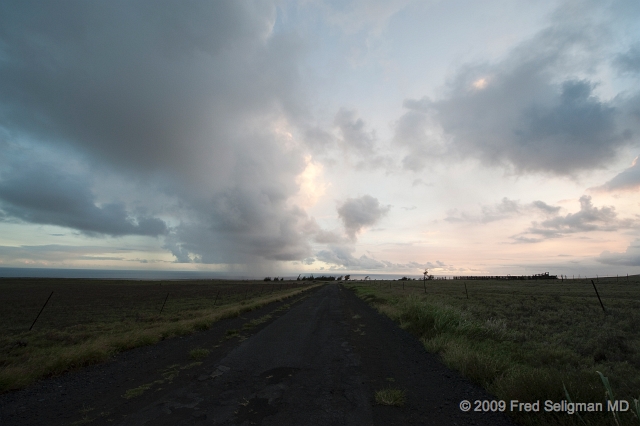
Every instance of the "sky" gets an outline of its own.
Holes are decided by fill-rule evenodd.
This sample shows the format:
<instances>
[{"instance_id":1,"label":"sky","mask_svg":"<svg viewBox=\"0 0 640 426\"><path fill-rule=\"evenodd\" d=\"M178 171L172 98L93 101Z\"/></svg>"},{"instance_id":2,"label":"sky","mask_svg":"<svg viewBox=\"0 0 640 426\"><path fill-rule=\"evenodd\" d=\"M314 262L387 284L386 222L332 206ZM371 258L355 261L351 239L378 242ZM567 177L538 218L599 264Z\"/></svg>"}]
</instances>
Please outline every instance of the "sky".
<instances>
[{"instance_id":1,"label":"sky","mask_svg":"<svg viewBox=\"0 0 640 426\"><path fill-rule=\"evenodd\" d=\"M215 1L86 1L34 2L21 0L0 2L0 267L180 271L209 271L226 274L295 276L300 273L422 275L515 275L548 272L573 276L640 274L640 4L635 0L606 1L488 0Z\"/></svg>"}]
</instances>

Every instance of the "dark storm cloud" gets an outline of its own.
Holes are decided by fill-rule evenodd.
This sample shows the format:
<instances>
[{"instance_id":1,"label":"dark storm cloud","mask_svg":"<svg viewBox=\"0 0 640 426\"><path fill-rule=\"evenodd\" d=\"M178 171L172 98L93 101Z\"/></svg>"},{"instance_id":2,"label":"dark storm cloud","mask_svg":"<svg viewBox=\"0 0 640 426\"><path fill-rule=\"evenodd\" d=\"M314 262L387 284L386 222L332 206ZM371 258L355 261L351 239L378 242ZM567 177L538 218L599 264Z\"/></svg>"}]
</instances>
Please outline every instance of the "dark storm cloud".
<instances>
[{"instance_id":1,"label":"dark storm cloud","mask_svg":"<svg viewBox=\"0 0 640 426\"><path fill-rule=\"evenodd\" d=\"M625 74L640 75L640 44L634 44L627 52L618 55L614 61L614 64L620 73Z\"/></svg>"},{"instance_id":2,"label":"dark storm cloud","mask_svg":"<svg viewBox=\"0 0 640 426\"><path fill-rule=\"evenodd\" d=\"M26 222L61 226L75 229L89 235L101 234L114 236L131 235L159 236L168 231L165 223L157 218L130 214L122 203L109 203L98 206L89 186L87 176L68 174L41 164L32 164L3 174L0 178L0 207L7 217L16 218Z\"/></svg>"},{"instance_id":3,"label":"dark storm cloud","mask_svg":"<svg viewBox=\"0 0 640 426\"><path fill-rule=\"evenodd\" d=\"M355 239L358 233L365 227L371 226L375 224L388 213L390 207L381 205L377 199L369 195L365 195L358 198L349 198L337 208L338 214L344 225L346 233L351 239Z\"/></svg>"},{"instance_id":4,"label":"dark storm cloud","mask_svg":"<svg viewBox=\"0 0 640 426\"><path fill-rule=\"evenodd\" d=\"M629 190L635 190L640 188L640 166L638 163L638 158L636 158L631 166L614 177L603 185L593 189L604 191Z\"/></svg>"},{"instance_id":5,"label":"dark storm cloud","mask_svg":"<svg viewBox=\"0 0 640 426\"><path fill-rule=\"evenodd\" d=\"M460 68L447 86L445 95L438 99L407 99L403 105L408 111L396 122L395 141L409 151L403 162L405 169L422 171L431 161L443 159L474 158L489 166L505 167L517 173L541 172L559 175L573 175L581 171L602 167L612 161L620 148L634 142L632 137L638 130L640 122L634 120L633 95L621 95L611 100L602 99L596 93L597 81L583 76L592 74L607 56L602 52L609 36L603 25L591 24L588 16L572 16L575 10L564 10L557 13L553 24L513 50L503 59L495 63L469 64Z\"/></svg>"},{"instance_id":6,"label":"dark storm cloud","mask_svg":"<svg viewBox=\"0 0 640 426\"><path fill-rule=\"evenodd\" d=\"M538 242L548 238L557 238L570 234L599 231L605 231L609 232L637 227L640 223L634 219L619 219L614 207L594 207L590 196L583 196L579 199L580 205L580 211L562 216L563 215L557 215L541 222L532 222L532 226L527 231L520 235L514 236L515 241L529 243Z\"/></svg>"},{"instance_id":7,"label":"dark storm cloud","mask_svg":"<svg viewBox=\"0 0 640 426\"><path fill-rule=\"evenodd\" d=\"M296 34L273 32L277 8L271 1L194 1L190 3L137 1L38 3L25 1L0 3L0 130L5 128L13 143L53 150L65 149L78 161L99 171L128 179L138 192L122 194L122 200L98 206L88 182L77 182L70 178L45 183L43 173L30 169L16 178L4 178L2 195L4 215L32 222L58 224L88 233L158 235L166 232L165 223L148 216L130 217L130 200L136 197L138 205L148 205L155 216L165 212L156 200L167 197L173 204L175 227L166 235L165 246L179 261L222 262L302 259L308 256L308 217L287 201L298 192L295 177L305 169L304 155L285 136L306 111L298 65L305 50ZM64 159L50 158L48 171L64 168Z\"/></svg>"},{"instance_id":8,"label":"dark storm cloud","mask_svg":"<svg viewBox=\"0 0 640 426\"><path fill-rule=\"evenodd\" d=\"M605 251L596 259L600 262L605 264L623 266L640 266L640 240L636 240L630 244L626 251L622 253L616 252Z\"/></svg>"},{"instance_id":9,"label":"dark storm cloud","mask_svg":"<svg viewBox=\"0 0 640 426\"><path fill-rule=\"evenodd\" d=\"M275 107L290 108L296 104L291 85L296 83L295 55L300 50L289 38L276 36L268 37L275 14L275 7L267 2L243 3L230 1L189 3L189 7L177 2L71 2L62 4L2 3L2 63L0 67L0 119L7 128L27 133L40 140L73 144L84 152L123 167L177 172L186 177L202 180L200 173L205 166L218 166L238 142L232 139L237 133L233 126Z\"/></svg>"},{"instance_id":10,"label":"dark storm cloud","mask_svg":"<svg viewBox=\"0 0 640 426\"><path fill-rule=\"evenodd\" d=\"M264 192L257 189L251 190L234 189L218 195L208 207L200 210L208 212L210 216L193 223L179 225L169 237L166 246L180 262L221 263L244 263L256 258L282 261L303 259L312 253L308 241L314 234L320 231L318 226L301 208L287 206L281 194Z\"/></svg>"}]
</instances>

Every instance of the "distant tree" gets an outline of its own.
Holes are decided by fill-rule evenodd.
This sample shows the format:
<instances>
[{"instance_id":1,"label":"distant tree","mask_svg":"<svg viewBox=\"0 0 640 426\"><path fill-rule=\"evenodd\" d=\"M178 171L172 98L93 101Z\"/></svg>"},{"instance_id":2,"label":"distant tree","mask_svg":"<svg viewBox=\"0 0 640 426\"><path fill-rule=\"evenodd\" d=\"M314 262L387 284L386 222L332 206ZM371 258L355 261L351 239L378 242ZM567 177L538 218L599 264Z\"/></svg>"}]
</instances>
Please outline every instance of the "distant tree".
<instances>
[{"instance_id":1,"label":"distant tree","mask_svg":"<svg viewBox=\"0 0 640 426\"><path fill-rule=\"evenodd\" d=\"M280 277L280 281L284 281L284 280L283 276L281 279Z\"/></svg>"},{"instance_id":2,"label":"distant tree","mask_svg":"<svg viewBox=\"0 0 640 426\"><path fill-rule=\"evenodd\" d=\"M301 274L299 274L297 278L297 281L300 281L301 279Z\"/></svg>"},{"instance_id":3,"label":"distant tree","mask_svg":"<svg viewBox=\"0 0 640 426\"><path fill-rule=\"evenodd\" d=\"M346 281L350 280L350 275L345 275L344 278Z\"/></svg>"},{"instance_id":4,"label":"distant tree","mask_svg":"<svg viewBox=\"0 0 640 426\"><path fill-rule=\"evenodd\" d=\"M265 276L264 281L271 281L271 277L266 277Z\"/></svg>"},{"instance_id":5,"label":"distant tree","mask_svg":"<svg viewBox=\"0 0 640 426\"><path fill-rule=\"evenodd\" d=\"M324 281L334 281L337 279L333 276L326 276L322 275L322 276L315 277L315 280Z\"/></svg>"},{"instance_id":6,"label":"distant tree","mask_svg":"<svg viewBox=\"0 0 640 426\"><path fill-rule=\"evenodd\" d=\"M335 280L340 281L343 279L343 276L340 276Z\"/></svg>"}]
</instances>

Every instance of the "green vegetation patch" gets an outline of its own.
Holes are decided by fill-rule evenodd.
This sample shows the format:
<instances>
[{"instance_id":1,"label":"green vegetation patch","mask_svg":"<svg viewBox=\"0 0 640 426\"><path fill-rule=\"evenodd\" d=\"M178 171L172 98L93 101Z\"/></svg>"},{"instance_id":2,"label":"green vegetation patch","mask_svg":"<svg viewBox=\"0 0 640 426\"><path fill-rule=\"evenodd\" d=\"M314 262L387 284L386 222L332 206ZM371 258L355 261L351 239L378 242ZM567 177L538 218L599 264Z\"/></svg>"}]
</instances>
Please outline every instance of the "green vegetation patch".
<instances>
[{"instance_id":1,"label":"green vegetation patch","mask_svg":"<svg viewBox=\"0 0 640 426\"><path fill-rule=\"evenodd\" d=\"M225 335L225 339L230 339L239 335L239 330L235 329L230 329L226 331Z\"/></svg>"},{"instance_id":2,"label":"green vegetation patch","mask_svg":"<svg viewBox=\"0 0 640 426\"><path fill-rule=\"evenodd\" d=\"M268 314L258 318L249 321L243 325L243 329L250 329L259 325L266 322L272 318L272 314Z\"/></svg>"},{"instance_id":3,"label":"green vegetation patch","mask_svg":"<svg viewBox=\"0 0 640 426\"><path fill-rule=\"evenodd\" d=\"M394 406L404 406L406 399L406 394L404 390L388 388L380 390L375 393L375 402L381 405Z\"/></svg>"},{"instance_id":4,"label":"green vegetation patch","mask_svg":"<svg viewBox=\"0 0 640 426\"><path fill-rule=\"evenodd\" d=\"M196 360L200 360L205 358L210 354L210 350L201 348L192 349L189 353L190 358Z\"/></svg>"},{"instance_id":5,"label":"green vegetation patch","mask_svg":"<svg viewBox=\"0 0 640 426\"><path fill-rule=\"evenodd\" d=\"M153 385L153 383L148 383L132 389L127 390L123 396L123 398L128 399L129 399L140 396L141 395L146 391L150 389Z\"/></svg>"}]
</instances>

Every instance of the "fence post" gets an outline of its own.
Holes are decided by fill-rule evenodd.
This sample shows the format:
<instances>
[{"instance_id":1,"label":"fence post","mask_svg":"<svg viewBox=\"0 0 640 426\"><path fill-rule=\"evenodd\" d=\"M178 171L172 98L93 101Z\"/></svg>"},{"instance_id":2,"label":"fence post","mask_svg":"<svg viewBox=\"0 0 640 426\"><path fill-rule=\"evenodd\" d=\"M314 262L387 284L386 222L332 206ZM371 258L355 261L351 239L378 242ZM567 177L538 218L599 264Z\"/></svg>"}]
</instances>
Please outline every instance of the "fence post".
<instances>
[{"instance_id":1,"label":"fence post","mask_svg":"<svg viewBox=\"0 0 640 426\"><path fill-rule=\"evenodd\" d=\"M29 329L29 331L31 331L37 320L49 301L53 294L53 290L43 306Z\"/></svg>"},{"instance_id":2,"label":"fence post","mask_svg":"<svg viewBox=\"0 0 640 426\"><path fill-rule=\"evenodd\" d=\"M466 295L467 300L468 298L468 293L467 289L466 282L464 282L465 291Z\"/></svg>"},{"instance_id":3,"label":"fence post","mask_svg":"<svg viewBox=\"0 0 640 426\"><path fill-rule=\"evenodd\" d=\"M161 309L160 314L161 314L163 310L167 300L169 296L169 293L168 293L165 299Z\"/></svg>"},{"instance_id":4,"label":"fence post","mask_svg":"<svg viewBox=\"0 0 640 426\"><path fill-rule=\"evenodd\" d=\"M606 312L605 307L604 307L598 292L594 282L591 280L593 286L597 296L602 308L603 312L607 313Z\"/></svg>"},{"instance_id":5,"label":"fence post","mask_svg":"<svg viewBox=\"0 0 640 426\"><path fill-rule=\"evenodd\" d=\"M216 298L215 298L213 306L215 307L220 291L221 290L219 290L216 295Z\"/></svg>"}]
</instances>

